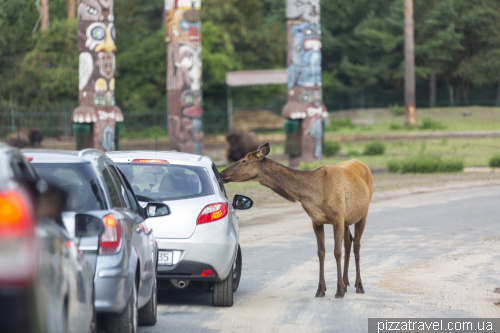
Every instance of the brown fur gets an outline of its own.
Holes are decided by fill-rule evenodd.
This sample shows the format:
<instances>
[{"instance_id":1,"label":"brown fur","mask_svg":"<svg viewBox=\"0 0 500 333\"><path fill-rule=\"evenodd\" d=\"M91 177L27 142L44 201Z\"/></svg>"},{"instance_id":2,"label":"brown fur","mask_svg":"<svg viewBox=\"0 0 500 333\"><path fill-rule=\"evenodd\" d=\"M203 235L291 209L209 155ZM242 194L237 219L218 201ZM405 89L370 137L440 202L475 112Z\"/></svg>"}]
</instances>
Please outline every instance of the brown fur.
<instances>
[{"instance_id":1,"label":"brown fur","mask_svg":"<svg viewBox=\"0 0 500 333\"><path fill-rule=\"evenodd\" d=\"M310 217L317 240L320 269L319 283L316 297L324 297L326 289L324 274L325 242L324 233L324 224L333 224L335 245L334 254L336 259L338 276L336 298L343 297L349 284L348 275L348 269L351 246L353 240L356 266L356 280L355 285L357 293L364 293L360 273L359 261L360 241L366 222L369 204L373 193L373 179L369 168L360 161L352 160L318 168L312 171L301 171L292 169L266 158L270 150L269 144L266 143L255 152L249 153L243 158L226 169L220 174L224 182L238 182L252 180L258 181L289 201L299 201L306 212ZM345 260L344 273L342 278L341 266L342 242L344 240L345 254ZM350 234L349 225L354 225L355 233L354 237Z\"/></svg>"},{"instance_id":2,"label":"brown fur","mask_svg":"<svg viewBox=\"0 0 500 333\"><path fill-rule=\"evenodd\" d=\"M259 147L258 140L256 134L252 132L241 130L236 130L238 131L233 131L227 134L226 139L228 145L226 151L226 157L229 162L234 162L239 160L244 157L248 153L257 150Z\"/></svg>"},{"instance_id":3,"label":"brown fur","mask_svg":"<svg viewBox=\"0 0 500 333\"><path fill-rule=\"evenodd\" d=\"M38 143L39 146L43 140L43 136L40 131L36 129L32 129L28 130L23 128L19 133L15 132L10 135L7 142L10 146L15 147L23 148L29 145L33 147Z\"/></svg>"}]
</instances>

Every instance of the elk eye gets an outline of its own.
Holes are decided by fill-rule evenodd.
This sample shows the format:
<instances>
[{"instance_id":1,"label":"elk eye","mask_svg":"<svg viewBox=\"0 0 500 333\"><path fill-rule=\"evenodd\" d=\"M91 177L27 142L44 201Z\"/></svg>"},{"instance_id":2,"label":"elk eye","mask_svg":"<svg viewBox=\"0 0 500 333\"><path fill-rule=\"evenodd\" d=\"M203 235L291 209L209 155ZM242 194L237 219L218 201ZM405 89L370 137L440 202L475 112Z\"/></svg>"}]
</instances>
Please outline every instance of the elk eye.
<instances>
[{"instance_id":1,"label":"elk eye","mask_svg":"<svg viewBox=\"0 0 500 333\"><path fill-rule=\"evenodd\" d=\"M248 161L244 160L240 163L244 164Z\"/></svg>"}]
</instances>

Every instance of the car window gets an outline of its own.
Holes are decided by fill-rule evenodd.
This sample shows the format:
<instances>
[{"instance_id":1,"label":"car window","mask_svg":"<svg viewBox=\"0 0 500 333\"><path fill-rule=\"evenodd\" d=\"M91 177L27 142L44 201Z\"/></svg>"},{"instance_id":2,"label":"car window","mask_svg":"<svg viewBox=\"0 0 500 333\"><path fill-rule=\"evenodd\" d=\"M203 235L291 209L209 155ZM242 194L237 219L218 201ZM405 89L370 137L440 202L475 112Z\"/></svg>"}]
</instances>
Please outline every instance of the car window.
<instances>
[{"instance_id":1,"label":"car window","mask_svg":"<svg viewBox=\"0 0 500 333\"><path fill-rule=\"evenodd\" d=\"M113 180L109 170L107 167L102 170L102 174L105 181L105 185L108 191L109 196L111 201L111 204L113 208L122 208L124 207L123 198L119 193L119 192Z\"/></svg>"},{"instance_id":2,"label":"car window","mask_svg":"<svg viewBox=\"0 0 500 333\"><path fill-rule=\"evenodd\" d=\"M38 172L38 174L50 184L58 187L65 191L68 195L66 205L66 210L71 211L103 210L107 208L103 191L91 166L90 163L33 163L33 165Z\"/></svg>"},{"instance_id":3,"label":"car window","mask_svg":"<svg viewBox=\"0 0 500 333\"><path fill-rule=\"evenodd\" d=\"M145 196L159 201L174 200L200 197L214 194L213 187L207 173L206 169L201 167L181 165L151 164L142 163L132 164L119 163L118 166L130 184L135 195Z\"/></svg>"},{"instance_id":4,"label":"car window","mask_svg":"<svg viewBox=\"0 0 500 333\"><path fill-rule=\"evenodd\" d=\"M213 162L212 164L212 169L216 177L217 181L217 183L221 191L226 198L227 200L227 195L224 187L222 179L218 170L215 164Z\"/></svg>"},{"instance_id":5,"label":"car window","mask_svg":"<svg viewBox=\"0 0 500 333\"><path fill-rule=\"evenodd\" d=\"M108 168L113 179L119 191L120 198L125 205L126 208L131 209L131 205L127 195L126 192L125 188L119 175L118 176L118 171L116 170L114 166L108 166Z\"/></svg>"},{"instance_id":6,"label":"car window","mask_svg":"<svg viewBox=\"0 0 500 333\"><path fill-rule=\"evenodd\" d=\"M119 173L123 182L125 186L125 191L131 205L133 211L139 214L139 206L137 200L129 183L125 176L124 176L122 171L119 172Z\"/></svg>"}]
</instances>

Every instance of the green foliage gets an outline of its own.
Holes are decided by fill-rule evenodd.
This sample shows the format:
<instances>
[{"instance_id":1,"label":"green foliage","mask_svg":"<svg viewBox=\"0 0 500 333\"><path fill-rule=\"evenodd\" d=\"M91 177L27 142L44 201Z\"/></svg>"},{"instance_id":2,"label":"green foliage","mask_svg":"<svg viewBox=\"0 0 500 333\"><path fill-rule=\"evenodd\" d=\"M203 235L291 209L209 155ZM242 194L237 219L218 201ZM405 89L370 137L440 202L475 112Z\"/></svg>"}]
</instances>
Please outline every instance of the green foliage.
<instances>
[{"instance_id":1,"label":"green foliage","mask_svg":"<svg viewBox=\"0 0 500 333\"><path fill-rule=\"evenodd\" d=\"M352 158L359 157L361 154L360 155L359 151L353 149L349 149L347 152L346 156L350 158Z\"/></svg>"},{"instance_id":2,"label":"green foliage","mask_svg":"<svg viewBox=\"0 0 500 333\"><path fill-rule=\"evenodd\" d=\"M78 45L75 37L77 33L77 19L71 20L55 20L50 23L49 27L46 31L37 33L33 36L34 46L32 50L27 52L23 60L20 65L19 73L13 82L13 90L10 95L18 100L31 101L31 104L54 103L65 98L74 100L78 98Z\"/></svg>"},{"instance_id":3,"label":"green foliage","mask_svg":"<svg viewBox=\"0 0 500 333\"><path fill-rule=\"evenodd\" d=\"M462 172L464 168L464 162L460 159L443 159L439 156L425 155L420 155L397 161L393 159L387 163L388 170L393 173L397 172L406 173L426 173L449 172Z\"/></svg>"},{"instance_id":4,"label":"green foliage","mask_svg":"<svg viewBox=\"0 0 500 333\"><path fill-rule=\"evenodd\" d=\"M429 117L425 117L421 122L418 127L420 129L429 130L435 130L446 129L446 126L442 123Z\"/></svg>"},{"instance_id":5,"label":"green foliage","mask_svg":"<svg viewBox=\"0 0 500 333\"><path fill-rule=\"evenodd\" d=\"M329 140L325 140L324 145L323 155L327 156L331 156L335 155L340 151L341 147L341 143L338 141Z\"/></svg>"},{"instance_id":6,"label":"green foliage","mask_svg":"<svg viewBox=\"0 0 500 333\"><path fill-rule=\"evenodd\" d=\"M395 104L396 105L389 105L388 108L395 116L400 116L405 115L405 108L406 107Z\"/></svg>"},{"instance_id":7,"label":"green foliage","mask_svg":"<svg viewBox=\"0 0 500 333\"><path fill-rule=\"evenodd\" d=\"M489 166L493 168L499 168L500 166L500 155L498 154L497 154L493 156L489 159Z\"/></svg>"},{"instance_id":8,"label":"green foliage","mask_svg":"<svg viewBox=\"0 0 500 333\"><path fill-rule=\"evenodd\" d=\"M381 155L385 154L386 144L380 141L376 140L373 141L365 145L365 146L363 154L371 156L376 155Z\"/></svg>"},{"instance_id":9,"label":"green foliage","mask_svg":"<svg viewBox=\"0 0 500 333\"><path fill-rule=\"evenodd\" d=\"M310 171L322 166L323 165L319 162L314 162L310 163L306 162L301 162L299 168L300 170L309 171Z\"/></svg>"},{"instance_id":10,"label":"green foliage","mask_svg":"<svg viewBox=\"0 0 500 333\"><path fill-rule=\"evenodd\" d=\"M352 122L351 118L350 117L346 117L343 119L336 118L332 117L331 119L330 117L330 124L325 127L325 131L328 132L332 132L337 131L341 128L354 128L355 126Z\"/></svg>"},{"instance_id":11,"label":"green foliage","mask_svg":"<svg viewBox=\"0 0 500 333\"><path fill-rule=\"evenodd\" d=\"M162 139L168 139L168 136L166 132L163 128L156 126L152 127L151 127L146 130L136 131L122 131L119 135L123 138L131 138L129 139L135 138Z\"/></svg>"}]
</instances>

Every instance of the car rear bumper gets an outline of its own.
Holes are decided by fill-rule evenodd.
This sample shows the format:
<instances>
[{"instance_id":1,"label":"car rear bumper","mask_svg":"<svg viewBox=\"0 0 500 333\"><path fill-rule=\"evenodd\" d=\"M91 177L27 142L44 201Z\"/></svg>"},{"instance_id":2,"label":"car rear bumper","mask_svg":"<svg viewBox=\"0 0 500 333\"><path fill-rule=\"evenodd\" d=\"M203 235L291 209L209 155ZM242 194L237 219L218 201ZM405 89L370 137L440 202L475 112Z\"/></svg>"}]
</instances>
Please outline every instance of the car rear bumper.
<instances>
[{"instance_id":1,"label":"car rear bumper","mask_svg":"<svg viewBox=\"0 0 500 333\"><path fill-rule=\"evenodd\" d=\"M233 226L229 224L228 219L225 218L219 221L198 225L195 231L191 237L187 239L169 239L156 237L159 251L164 250L180 251L178 262L174 260L173 265L169 266L159 265L157 276L161 279L176 279L183 278L192 280L211 281L217 281L224 280L230 273L237 251L238 246L237 237ZM205 269L210 269L215 272L215 277L203 277L199 274Z\"/></svg>"}]
</instances>

